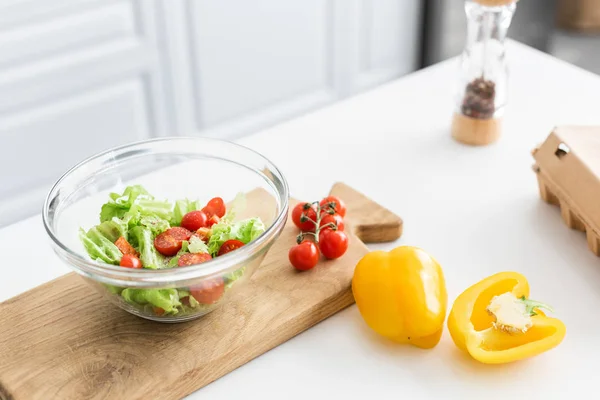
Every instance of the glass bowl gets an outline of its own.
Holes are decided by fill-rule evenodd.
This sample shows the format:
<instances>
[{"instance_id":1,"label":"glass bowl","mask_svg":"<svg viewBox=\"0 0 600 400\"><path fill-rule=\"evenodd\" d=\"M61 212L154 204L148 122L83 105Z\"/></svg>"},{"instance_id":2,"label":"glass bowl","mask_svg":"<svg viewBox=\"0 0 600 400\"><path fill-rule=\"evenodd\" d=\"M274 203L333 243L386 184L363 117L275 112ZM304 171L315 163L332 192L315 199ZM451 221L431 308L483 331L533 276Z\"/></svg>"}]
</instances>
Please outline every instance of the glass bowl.
<instances>
[{"instance_id":1,"label":"glass bowl","mask_svg":"<svg viewBox=\"0 0 600 400\"><path fill-rule=\"evenodd\" d=\"M85 160L65 173L50 190L43 208L43 221L55 253L110 301L121 308L140 317L163 322L179 322L198 318L222 305L247 283L284 227L287 219L289 194L286 180L276 166L260 154L237 144L215 139L178 137L155 139L126 145L109 150ZM110 192L122 193L125 186L141 184L156 198L174 201L180 199L199 200L202 205L214 197L221 197L226 201L238 198L235 220L259 216L267 229L263 234L243 247L202 264L158 270L126 268L92 260L79 240L79 229L87 230L98 224L101 206L108 201ZM202 295L193 305L183 297L187 293L200 293L213 287L216 281L225 288L217 300L202 301ZM179 305L166 313L156 305L162 297L172 302L175 297L182 297Z\"/></svg>"}]
</instances>

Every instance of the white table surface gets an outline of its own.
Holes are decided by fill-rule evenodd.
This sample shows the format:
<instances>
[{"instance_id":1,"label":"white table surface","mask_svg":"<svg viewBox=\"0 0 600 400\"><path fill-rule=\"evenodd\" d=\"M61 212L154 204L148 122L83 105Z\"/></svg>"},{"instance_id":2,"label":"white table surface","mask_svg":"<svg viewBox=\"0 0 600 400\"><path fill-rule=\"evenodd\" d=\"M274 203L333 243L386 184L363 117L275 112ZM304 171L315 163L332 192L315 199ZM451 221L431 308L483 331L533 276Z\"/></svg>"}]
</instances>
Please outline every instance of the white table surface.
<instances>
[{"instance_id":1,"label":"white table surface","mask_svg":"<svg viewBox=\"0 0 600 400\"><path fill-rule=\"evenodd\" d=\"M192 398L228 399L258 396L262 399L351 398L433 398L456 399L474 398L499 399L583 397L584 392L596 393L597 374L600 369L600 260L587 249L584 234L569 230L561 220L558 209L540 201L530 151L548 135L553 126L563 124L600 124L600 77L584 71L519 44L510 41L508 55L511 68L510 100L503 137L497 144L479 149L462 145L450 139L449 126L453 106L457 67L455 58L363 94L239 141L269 157L286 175L294 198L315 199L326 194L334 181L341 180L357 188L403 217L406 232L397 243L375 247L388 249L401 244L420 246L437 258L445 271L450 305L460 292L483 277L504 270L518 270L530 279L531 297L552 304L567 326L567 337L558 348L525 362L500 366L484 366L459 353L446 330L438 347L430 351L389 343L368 330L354 305L188 397ZM4 257L0 272L0 300L4 300L70 271L51 251L39 215L0 230L0 249ZM303 143L311 152L300 152L298 145Z\"/></svg>"}]
</instances>

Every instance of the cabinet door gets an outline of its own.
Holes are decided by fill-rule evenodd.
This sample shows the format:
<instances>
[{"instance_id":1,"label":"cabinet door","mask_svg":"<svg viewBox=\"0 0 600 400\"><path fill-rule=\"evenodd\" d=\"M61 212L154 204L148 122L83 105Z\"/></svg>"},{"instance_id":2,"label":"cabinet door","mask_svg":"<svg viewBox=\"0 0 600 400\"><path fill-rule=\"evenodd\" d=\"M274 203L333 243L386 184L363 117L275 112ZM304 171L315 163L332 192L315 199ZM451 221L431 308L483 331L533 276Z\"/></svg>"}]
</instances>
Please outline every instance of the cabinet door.
<instances>
[{"instance_id":1,"label":"cabinet door","mask_svg":"<svg viewBox=\"0 0 600 400\"><path fill-rule=\"evenodd\" d=\"M40 0L24 1L0 0L0 144L0 226L41 210L43 198L52 183L70 166L95 153L122 143L164 134L167 126L160 74L159 53L157 47L154 3L129 0Z\"/></svg>"},{"instance_id":2,"label":"cabinet door","mask_svg":"<svg viewBox=\"0 0 600 400\"><path fill-rule=\"evenodd\" d=\"M331 102L354 94L417 69L419 64L422 0L252 0L184 0L176 2L161 0L165 25L167 60L169 64L175 107L173 111L178 132L228 138L233 138L250 133Z\"/></svg>"}]
</instances>

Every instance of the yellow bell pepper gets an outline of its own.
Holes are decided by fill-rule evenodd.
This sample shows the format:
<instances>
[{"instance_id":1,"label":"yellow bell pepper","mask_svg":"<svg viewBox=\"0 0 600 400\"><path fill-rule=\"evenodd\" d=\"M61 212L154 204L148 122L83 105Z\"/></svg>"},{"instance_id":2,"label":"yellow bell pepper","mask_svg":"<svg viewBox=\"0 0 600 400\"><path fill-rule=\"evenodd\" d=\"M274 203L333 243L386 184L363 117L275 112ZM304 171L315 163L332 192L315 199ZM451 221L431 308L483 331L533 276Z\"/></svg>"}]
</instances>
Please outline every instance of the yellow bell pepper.
<instances>
[{"instance_id":1,"label":"yellow bell pepper","mask_svg":"<svg viewBox=\"0 0 600 400\"><path fill-rule=\"evenodd\" d=\"M443 329L447 306L447 293L442 269L436 261L424 251L416 247L402 246L389 252L379 251L370 252L361 259L357 265L353 277L352 288L356 303L363 318L374 331L396 342L409 343L421 348L433 348L439 342Z\"/></svg>"},{"instance_id":2,"label":"yellow bell pepper","mask_svg":"<svg viewBox=\"0 0 600 400\"><path fill-rule=\"evenodd\" d=\"M461 349L469 353L474 359L487 364L496 364L512 362L534 356L553 348L560 344L566 333L566 326L558 319L548 317L539 309L544 308L551 310L549 306L529 299L529 284L524 276L515 272L502 272L491 276L470 287L458 296L452 307L448 320L448 327L454 343Z\"/></svg>"}]
</instances>

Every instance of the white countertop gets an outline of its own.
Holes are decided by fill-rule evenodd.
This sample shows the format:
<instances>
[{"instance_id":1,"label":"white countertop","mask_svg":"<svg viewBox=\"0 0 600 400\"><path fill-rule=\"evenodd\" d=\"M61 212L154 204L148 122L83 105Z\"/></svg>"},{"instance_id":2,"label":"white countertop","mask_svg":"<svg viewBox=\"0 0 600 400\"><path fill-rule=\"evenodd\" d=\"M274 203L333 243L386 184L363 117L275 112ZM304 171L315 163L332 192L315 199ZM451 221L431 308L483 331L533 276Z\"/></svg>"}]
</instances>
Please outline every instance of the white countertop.
<instances>
[{"instance_id":1,"label":"white countertop","mask_svg":"<svg viewBox=\"0 0 600 400\"><path fill-rule=\"evenodd\" d=\"M504 134L497 144L477 149L459 144L450 139L449 126L453 106L457 67L456 60L450 60L363 94L239 141L269 157L287 176L293 197L311 199L325 195L333 182L341 180L359 189L403 217L406 229L399 243L376 246L383 249L405 244L420 246L437 258L446 275L450 306L460 292L483 277L506 269L522 272L530 281L532 298L550 303L567 326L567 335L560 347L530 360L502 366L483 366L458 352L446 328L439 346L430 351L389 343L369 331L354 305L188 397L192 398L228 399L259 395L261 399L353 398L436 398L453 399L562 398L596 390L597 372L600 368L600 317L600 260L588 250L584 234L570 230L562 223L558 208L545 204L539 197L530 152L558 124L600 124L600 78L512 41L508 53L511 70L510 103L506 114ZM0 247L4 261L0 270L0 302L69 271L52 252L39 215L0 230ZM310 152L298 151L302 143Z\"/></svg>"}]
</instances>

